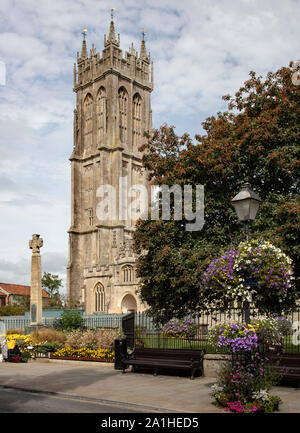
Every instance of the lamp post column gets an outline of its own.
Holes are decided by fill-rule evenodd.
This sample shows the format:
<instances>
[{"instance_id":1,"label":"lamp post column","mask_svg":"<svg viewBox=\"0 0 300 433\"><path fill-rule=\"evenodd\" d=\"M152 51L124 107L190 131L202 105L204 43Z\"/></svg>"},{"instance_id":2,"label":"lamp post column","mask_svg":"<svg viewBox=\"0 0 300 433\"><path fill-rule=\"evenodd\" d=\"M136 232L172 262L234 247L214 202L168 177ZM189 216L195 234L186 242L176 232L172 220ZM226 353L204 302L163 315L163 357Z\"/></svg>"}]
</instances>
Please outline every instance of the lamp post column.
<instances>
[{"instance_id":1,"label":"lamp post column","mask_svg":"<svg viewBox=\"0 0 300 433\"><path fill-rule=\"evenodd\" d=\"M241 191L232 199L232 203L234 207L237 214L239 220L244 226L244 241L247 242L249 238L249 227L250 223L254 221L259 207L262 201L259 196L252 191L250 183L246 182L243 186ZM248 325L250 322L250 305L247 299L243 304L243 319Z\"/></svg>"}]
</instances>

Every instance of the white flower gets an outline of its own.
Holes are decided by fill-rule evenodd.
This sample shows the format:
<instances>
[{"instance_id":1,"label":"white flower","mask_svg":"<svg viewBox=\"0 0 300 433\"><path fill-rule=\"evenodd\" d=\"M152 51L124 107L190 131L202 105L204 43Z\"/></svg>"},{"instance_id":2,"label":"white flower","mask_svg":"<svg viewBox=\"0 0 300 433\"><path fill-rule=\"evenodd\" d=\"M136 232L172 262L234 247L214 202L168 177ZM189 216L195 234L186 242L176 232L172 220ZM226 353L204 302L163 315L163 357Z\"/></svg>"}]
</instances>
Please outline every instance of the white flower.
<instances>
[{"instance_id":1,"label":"white flower","mask_svg":"<svg viewBox=\"0 0 300 433\"><path fill-rule=\"evenodd\" d=\"M213 386L212 384L211 391L213 395L214 395L218 394L217 395L222 393L223 391L223 387L219 386L218 384L214 384Z\"/></svg>"},{"instance_id":2,"label":"white flower","mask_svg":"<svg viewBox=\"0 0 300 433\"><path fill-rule=\"evenodd\" d=\"M268 400L269 398L269 394L267 390L258 390L260 391L253 392L252 397L253 398L257 400L260 400L264 402Z\"/></svg>"}]
</instances>

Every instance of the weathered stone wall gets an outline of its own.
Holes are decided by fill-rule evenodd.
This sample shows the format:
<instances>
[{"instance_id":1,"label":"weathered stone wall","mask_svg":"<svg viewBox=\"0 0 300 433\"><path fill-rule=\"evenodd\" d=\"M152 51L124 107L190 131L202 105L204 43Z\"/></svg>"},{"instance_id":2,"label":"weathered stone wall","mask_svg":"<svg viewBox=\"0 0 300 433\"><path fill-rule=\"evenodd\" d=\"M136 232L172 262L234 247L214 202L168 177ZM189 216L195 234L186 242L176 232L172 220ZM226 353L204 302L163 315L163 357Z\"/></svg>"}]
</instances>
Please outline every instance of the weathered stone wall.
<instances>
[{"instance_id":1,"label":"weathered stone wall","mask_svg":"<svg viewBox=\"0 0 300 433\"><path fill-rule=\"evenodd\" d=\"M221 365L225 363L230 359L230 355L220 354L206 354L204 357L204 363L203 361L204 371L204 376L211 377L215 377L217 376L217 372Z\"/></svg>"}]
</instances>

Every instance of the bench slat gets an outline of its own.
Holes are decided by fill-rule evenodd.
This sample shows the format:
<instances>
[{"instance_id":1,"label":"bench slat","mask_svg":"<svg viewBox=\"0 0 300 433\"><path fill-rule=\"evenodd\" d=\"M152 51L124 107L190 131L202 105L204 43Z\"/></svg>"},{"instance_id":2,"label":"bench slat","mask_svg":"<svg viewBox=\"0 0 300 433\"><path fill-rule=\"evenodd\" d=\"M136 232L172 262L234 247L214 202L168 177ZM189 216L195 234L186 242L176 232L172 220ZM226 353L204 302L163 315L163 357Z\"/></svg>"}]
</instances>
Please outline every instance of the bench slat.
<instances>
[{"instance_id":1,"label":"bench slat","mask_svg":"<svg viewBox=\"0 0 300 433\"><path fill-rule=\"evenodd\" d=\"M297 383L298 388L300 384L300 354L283 354L278 357L273 358L275 362L275 366L277 370L282 376L281 381L287 380L292 380Z\"/></svg>"},{"instance_id":2,"label":"bench slat","mask_svg":"<svg viewBox=\"0 0 300 433\"><path fill-rule=\"evenodd\" d=\"M154 368L156 375L159 368L163 369L167 368L172 369L182 369L191 371L191 379L193 379L196 371L200 370L203 375L203 357L206 350L192 350L170 349L135 348L131 356L127 359L123 359L123 374L127 366L131 365L134 367L138 366L143 367Z\"/></svg>"}]
</instances>

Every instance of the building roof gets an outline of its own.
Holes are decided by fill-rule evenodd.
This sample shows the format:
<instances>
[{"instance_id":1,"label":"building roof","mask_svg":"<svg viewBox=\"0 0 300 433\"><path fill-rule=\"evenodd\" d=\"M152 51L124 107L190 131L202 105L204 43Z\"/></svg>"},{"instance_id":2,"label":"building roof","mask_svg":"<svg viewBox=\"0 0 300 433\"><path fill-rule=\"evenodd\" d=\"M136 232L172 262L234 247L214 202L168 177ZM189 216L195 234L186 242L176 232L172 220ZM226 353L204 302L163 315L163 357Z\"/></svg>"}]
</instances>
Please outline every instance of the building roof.
<instances>
[{"instance_id":1,"label":"building roof","mask_svg":"<svg viewBox=\"0 0 300 433\"><path fill-rule=\"evenodd\" d=\"M2 288L10 295L25 295L29 296L31 287L29 286L12 284L4 283L0 283L0 289ZM50 298L50 297L44 289L42 291L42 297L45 298Z\"/></svg>"}]
</instances>

